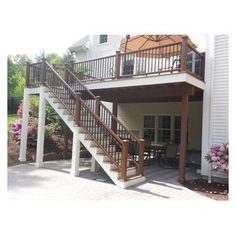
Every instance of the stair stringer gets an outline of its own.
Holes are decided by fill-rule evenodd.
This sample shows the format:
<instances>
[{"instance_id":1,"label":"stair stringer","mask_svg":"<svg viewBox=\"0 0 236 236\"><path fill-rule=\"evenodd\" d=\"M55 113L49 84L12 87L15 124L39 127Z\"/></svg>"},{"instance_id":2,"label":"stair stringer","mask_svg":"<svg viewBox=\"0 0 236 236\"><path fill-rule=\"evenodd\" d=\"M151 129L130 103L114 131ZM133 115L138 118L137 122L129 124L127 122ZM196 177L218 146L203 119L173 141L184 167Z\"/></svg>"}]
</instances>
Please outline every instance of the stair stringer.
<instances>
[{"instance_id":1,"label":"stair stringer","mask_svg":"<svg viewBox=\"0 0 236 236\"><path fill-rule=\"evenodd\" d=\"M108 156L104 155L102 150L98 147L92 139L83 128L78 126L75 122L73 116L67 111L63 105L56 97L48 88L45 88L44 93L45 98L52 107L73 133L78 131L78 138L79 140L85 147L95 159L98 163L103 169L110 178L118 187L122 188L126 188L132 185L134 185L145 181L145 177L144 176L133 179L126 181L119 179L120 173L112 168L112 164L108 160ZM130 176L134 174L133 171L135 170L129 169L131 170L127 171L127 176Z\"/></svg>"}]
</instances>

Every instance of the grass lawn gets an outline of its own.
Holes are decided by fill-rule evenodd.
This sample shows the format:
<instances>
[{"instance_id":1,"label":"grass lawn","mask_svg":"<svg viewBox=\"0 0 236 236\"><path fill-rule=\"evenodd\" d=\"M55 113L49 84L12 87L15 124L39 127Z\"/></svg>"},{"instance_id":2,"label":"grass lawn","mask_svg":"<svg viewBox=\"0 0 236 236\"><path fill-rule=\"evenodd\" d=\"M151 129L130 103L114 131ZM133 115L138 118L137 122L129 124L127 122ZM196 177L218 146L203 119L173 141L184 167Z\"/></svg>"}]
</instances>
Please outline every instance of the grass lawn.
<instances>
[{"instance_id":1,"label":"grass lawn","mask_svg":"<svg viewBox=\"0 0 236 236\"><path fill-rule=\"evenodd\" d=\"M8 114L8 132L9 130L10 124L16 120L18 118L16 114ZM16 161L10 158L9 157L8 155L8 166L14 165L16 162Z\"/></svg>"},{"instance_id":2,"label":"grass lawn","mask_svg":"<svg viewBox=\"0 0 236 236\"><path fill-rule=\"evenodd\" d=\"M10 124L11 123L17 119L17 115L15 114L8 114L8 127Z\"/></svg>"}]
</instances>

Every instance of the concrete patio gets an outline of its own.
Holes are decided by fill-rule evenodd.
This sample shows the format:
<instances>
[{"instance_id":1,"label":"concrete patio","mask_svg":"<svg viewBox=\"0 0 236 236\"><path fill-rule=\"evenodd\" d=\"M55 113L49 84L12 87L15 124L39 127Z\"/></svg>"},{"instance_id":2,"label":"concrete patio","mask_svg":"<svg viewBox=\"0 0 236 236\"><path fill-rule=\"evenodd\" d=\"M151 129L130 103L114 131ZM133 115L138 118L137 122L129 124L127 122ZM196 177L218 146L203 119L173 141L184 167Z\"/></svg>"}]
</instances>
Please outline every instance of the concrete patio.
<instances>
[{"instance_id":1,"label":"concrete patio","mask_svg":"<svg viewBox=\"0 0 236 236\"><path fill-rule=\"evenodd\" d=\"M85 159L81 161L80 173L80 177L71 177L70 172L70 168L71 164L69 160L52 161L44 163L44 168L35 168L34 163L29 163L13 166L8 168L8 199L25 200L169 200L202 200L211 201L211 199L207 198L188 189L181 185L177 182L178 170L172 169L164 169L155 164L145 168L146 181L141 184L133 186L127 189L121 189L114 185L106 174L102 170L96 173L90 172L90 161ZM187 168L186 179L196 178L197 174L193 169Z\"/></svg>"}]
</instances>

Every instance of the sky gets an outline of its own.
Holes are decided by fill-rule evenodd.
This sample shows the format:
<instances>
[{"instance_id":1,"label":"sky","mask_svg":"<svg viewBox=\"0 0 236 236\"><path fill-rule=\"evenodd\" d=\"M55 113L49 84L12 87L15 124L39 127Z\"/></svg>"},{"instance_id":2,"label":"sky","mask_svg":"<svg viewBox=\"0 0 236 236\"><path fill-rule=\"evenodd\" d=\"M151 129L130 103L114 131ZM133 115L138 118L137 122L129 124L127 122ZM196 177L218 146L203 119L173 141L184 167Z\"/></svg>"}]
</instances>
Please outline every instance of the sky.
<instances>
[{"instance_id":1,"label":"sky","mask_svg":"<svg viewBox=\"0 0 236 236\"><path fill-rule=\"evenodd\" d=\"M82 7L79 0L62 0L57 2L48 0L42 0L38 2L27 0L16 1L12 0L7 0L3 8L0 5L0 20L1 28L4 32L5 40L4 49L7 54L26 54L33 58L42 51L49 52L55 52L59 54L66 52L67 48L86 34L167 34L174 34L178 33L191 35L194 42L200 46L200 51L204 46L204 38L202 35L210 32L209 30L206 32L200 23L201 27L188 27L194 25L193 18L183 24L175 24L176 19L174 17L169 23L167 19L160 22L161 16L158 12L158 17L156 21L150 19L150 24L145 23L144 19L148 19L143 16L143 19L137 15L131 19L128 15L120 14L117 22L113 23L112 20L116 19L113 10L102 14L97 10L109 2L105 0L98 1L91 4L90 0L84 2ZM121 13L125 10L122 6L127 1L120 0L118 5L114 3L114 8ZM186 16L178 15L178 22L190 16L187 11ZM169 8L169 15L176 15L175 9ZM149 8L150 14L154 13L156 10ZM204 8L202 11L204 15Z\"/></svg>"},{"instance_id":2,"label":"sky","mask_svg":"<svg viewBox=\"0 0 236 236\"><path fill-rule=\"evenodd\" d=\"M70 46L84 36L85 34L76 33L70 32L68 32L66 37L60 38L58 34L58 33L49 34L49 37L45 38L43 35L39 35L35 37L36 33L35 32L31 32L30 34L25 37L21 37L16 40L14 40L14 35L10 35L13 40L10 40L10 43L7 52L10 55L22 54L26 54L32 58L33 60L36 54L37 55L44 51L48 53L54 52L61 55L66 52L69 46ZM200 35L191 35L193 34L189 35L193 41L193 42L199 46L199 51L204 50L205 40L205 39L204 35L198 34ZM126 32L123 33L126 34Z\"/></svg>"}]
</instances>

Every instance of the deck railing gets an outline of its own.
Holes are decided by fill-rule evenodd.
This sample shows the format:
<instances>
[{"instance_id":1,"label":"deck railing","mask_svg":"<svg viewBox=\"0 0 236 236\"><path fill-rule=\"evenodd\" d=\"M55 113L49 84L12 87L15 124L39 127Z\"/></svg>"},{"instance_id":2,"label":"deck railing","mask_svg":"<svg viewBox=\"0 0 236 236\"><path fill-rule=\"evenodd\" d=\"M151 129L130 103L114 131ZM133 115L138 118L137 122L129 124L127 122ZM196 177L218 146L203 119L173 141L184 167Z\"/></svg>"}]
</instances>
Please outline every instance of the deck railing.
<instances>
[{"instance_id":1,"label":"deck railing","mask_svg":"<svg viewBox=\"0 0 236 236\"><path fill-rule=\"evenodd\" d=\"M146 49L123 53L117 51L115 55L79 62L73 64L73 73L84 82L92 82L117 79L131 77L155 75L186 72L197 78L197 79L204 80L204 68L205 58L204 53L200 53L187 42L187 38L183 37L183 41L181 42L164 45ZM41 81L39 74L40 70L40 63L33 63L35 64L30 64L31 68L27 67L26 86L39 86ZM62 65L54 65L54 69L63 77L65 71ZM34 70L31 70L33 66Z\"/></svg>"},{"instance_id":2,"label":"deck railing","mask_svg":"<svg viewBox=\"0 0 236 236\"><path fill-rule=\"evenodd\" d=\"M131 77L154 75L154 74L161 75L159 74L175 73L186 72L203 81L204 75L204 54L202 54L190 46L187 42L187 38L183 38L183 42L169 44L125 53L116 52L116 55L96 59L87 61L78 62L74 64L74 72L76 75L80 75L81 80L85 82L91 82Z\"/></svg>"},{"instance_id":3,"label":"deck railing","mask_svg":"<svg viewBox=\"0 0 236 236\"><path fill-rule=\"evenodd\" d=\"M57 97L67 110L74 118L76 124L84 128L91 137L94 142L102 149L105 155L109 158L111 163L115 165L120 173L123 180L127 180L127 171L128 161L136 170L135 176L143 175L144 142L131 133L124 124L120 121L101 103L100 99L88 90L73 72L71 67L66 66L64 69L59 66L50 66L44 59L42 62L31 64L27 64L26 76L28 77L27 82L28 87L33 83L30 82L40 81L51 90L52 93ZM135 158L130 151L130 148L137 150ZM138 161L135 160L138 155ZM60 77L64 75L64 79Z\"/></svg>"}]
</instances>

